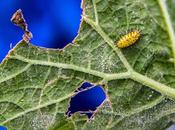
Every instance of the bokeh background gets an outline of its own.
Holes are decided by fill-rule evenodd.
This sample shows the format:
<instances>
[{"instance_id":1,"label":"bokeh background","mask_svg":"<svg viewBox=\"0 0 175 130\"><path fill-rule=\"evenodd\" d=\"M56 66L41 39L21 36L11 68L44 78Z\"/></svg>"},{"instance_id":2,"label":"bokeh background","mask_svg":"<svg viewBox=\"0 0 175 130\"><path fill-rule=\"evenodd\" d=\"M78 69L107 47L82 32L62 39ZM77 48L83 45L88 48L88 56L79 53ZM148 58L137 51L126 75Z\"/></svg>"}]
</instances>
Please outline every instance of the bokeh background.
<instances>
[{"instance_id":1,"label":"bokeh background","mask_svg":"<svg viewBox=\"0 0 175 130\"><path fill-rule=\"evenodd\" d=\"M43 47L52 48L62 48L67 44L72 42L72 41L76 36L78 32L81 16L82 11L80 7L81 3L81 0L0 0L0 62L2 61L10 49L16 45L18 41L20 41L22 37L23 33L23 31L19 28L18 27L13 25L10 21L10 19L13 13L18 9L22 9L25 18L29 26L29 30L32 32L34 37L31 41L32 44ZM0 126L0 130L4 130L4 128ZM94 90L92 94L93 96L96 92ZM172 127L171 130L175 130L175 127Z\"/></svg>"}]
</instances>

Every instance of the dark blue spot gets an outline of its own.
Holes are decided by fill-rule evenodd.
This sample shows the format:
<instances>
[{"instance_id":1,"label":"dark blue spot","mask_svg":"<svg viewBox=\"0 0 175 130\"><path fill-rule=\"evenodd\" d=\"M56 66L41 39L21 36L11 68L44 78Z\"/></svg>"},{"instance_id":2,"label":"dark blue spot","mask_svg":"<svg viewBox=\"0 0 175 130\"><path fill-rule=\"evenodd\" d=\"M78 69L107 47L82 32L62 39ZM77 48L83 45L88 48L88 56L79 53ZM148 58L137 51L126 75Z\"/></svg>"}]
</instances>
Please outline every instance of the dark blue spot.
<instances>
[{"instance_id":1,"label":"dark blue spot","mask_svg":"<svg viewBox=\"0 0 175 130\"><path fill-rule=\"evenodd\" d=\"M94 114L94 113L100 105L104 102L106 98L106 94L104 90L101 86L94 86L91 84L86 82L79 88L80 90L81 91L76 91L75 95L71 98L68 110L67 109L66 115L69 117L73 114L77 112L79 112L81 114L86 114L90 120ZM87 89L82 89L85 88Z\"/></svg>"}]
</instances>

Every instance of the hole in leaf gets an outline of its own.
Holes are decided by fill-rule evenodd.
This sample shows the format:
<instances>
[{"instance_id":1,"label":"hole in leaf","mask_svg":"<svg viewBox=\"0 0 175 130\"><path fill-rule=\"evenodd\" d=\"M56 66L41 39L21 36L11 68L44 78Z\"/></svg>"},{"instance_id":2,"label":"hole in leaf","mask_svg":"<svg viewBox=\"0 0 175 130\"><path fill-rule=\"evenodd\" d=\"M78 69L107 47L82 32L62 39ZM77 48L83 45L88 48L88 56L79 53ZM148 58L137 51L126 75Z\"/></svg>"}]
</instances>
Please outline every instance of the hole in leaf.
<instances>
[{"instance_id":1,"label":"hole in leaf","mask_svg":"<svg viewBox=\"0 0 175 130\"><path fill-rule=\"evenodd\" d=\"M94 85L88 82L84 82L76 91L75 89L75 95L71 98L68 110L67 109L66 115L69 117L73 115L74 113L78 112L78 113L87 115L87 116L89 120L93 118L96 111L98 111L99 107L103 104L107 97L107 96L104 89L99 85Z\"/></svg>"},{"instance_id":2,"label":"hole in leaf","mask_svg":"<svg viewBox=\"0 0 175 130\"><path fill-rule=\"evenodd\" d=\"M7 1L6 0L0 1L0 6L1 10L0 15L1 18L0 23L0 49L1 51L0 56L0 60L1 62L11 48L15 46L16 43L22 39L23 31L19 28L15 26L11 23L10 19L12 15L16 10L21 9L28 25L29 29L32 33L33 34L33 38L30 42L38 46L49 48L62 48L69 43L71 43L76 36L79 28L82 10L81 9L81 0L52 0L52 2L49 0L45 0L44 2L41 0L34 0L26 1L20 0L15 2L10 0Z\"/></svg>"}]
</instances>

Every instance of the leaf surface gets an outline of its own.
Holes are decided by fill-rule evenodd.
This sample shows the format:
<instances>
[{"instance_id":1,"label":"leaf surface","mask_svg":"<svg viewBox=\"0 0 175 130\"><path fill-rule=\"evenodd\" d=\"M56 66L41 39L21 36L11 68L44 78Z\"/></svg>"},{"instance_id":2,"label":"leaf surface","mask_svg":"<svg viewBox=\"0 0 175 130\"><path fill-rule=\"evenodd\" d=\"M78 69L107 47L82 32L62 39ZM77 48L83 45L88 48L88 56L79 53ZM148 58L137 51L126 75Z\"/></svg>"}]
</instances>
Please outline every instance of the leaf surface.
<instances>
[{"instance_id":1,"label":"leaf surface","mask_svg":"<svg viewBox=\"0 0 175 130\"><path fill-rule=\"evenodd\" d=\"M163 0L139 0L135 1L131 0L85 0L82 5L83 9L82 21L79 34L74 41L74 44L70 44L61 50L56 50L36 47L21 40L16 47L11 51L0 66L0 124L7 126L9 130L23 129L32 130L46 129L59 130L155 130L163 130L171 125L174 119L175 105L174 98L175 100L175 40L173 28L175 24L173 10L175 6L172 0L167 1ZM96 114L94 120L87 122L87 117L76 114L71 118L67 118L64 114L68 106L70 99L74 94L73 91L86 81L97 84L105 85L105 90L109 98ZM141 35L140 40L134 45L124 49L120 49L116 47L116 41L127 31L136 29L141 30ZM113 107L107 107L110 101Z\"/></svg>"}]
</instances>

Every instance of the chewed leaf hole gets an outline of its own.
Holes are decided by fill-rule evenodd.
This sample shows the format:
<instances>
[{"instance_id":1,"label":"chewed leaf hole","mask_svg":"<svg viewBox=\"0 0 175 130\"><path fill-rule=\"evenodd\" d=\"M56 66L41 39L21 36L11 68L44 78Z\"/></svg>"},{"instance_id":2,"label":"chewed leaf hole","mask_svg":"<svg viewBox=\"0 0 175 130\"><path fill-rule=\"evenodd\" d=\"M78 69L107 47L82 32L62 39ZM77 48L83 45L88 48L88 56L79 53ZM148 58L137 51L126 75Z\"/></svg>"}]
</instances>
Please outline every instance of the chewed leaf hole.
<instances>
[{"instance_id":1,"label":"chewed leaf hole","mask_svg":"<svg viewBox=\"0 0 175 130\"><path fill-rule=\"evenodd\" d=\"M76 91L75 89L75 95L72 97L71 98L68 109L66 113L67 116L70 117L75 113L78 112L78 113L87 115L87 116L89 120L93 118L95 113L96 112L97 112L100 106L102 106L105 101L107 97L105 91L102 86L98 85L94 85L88 82L84 82Z\"/></svg>"}]
</instances>

